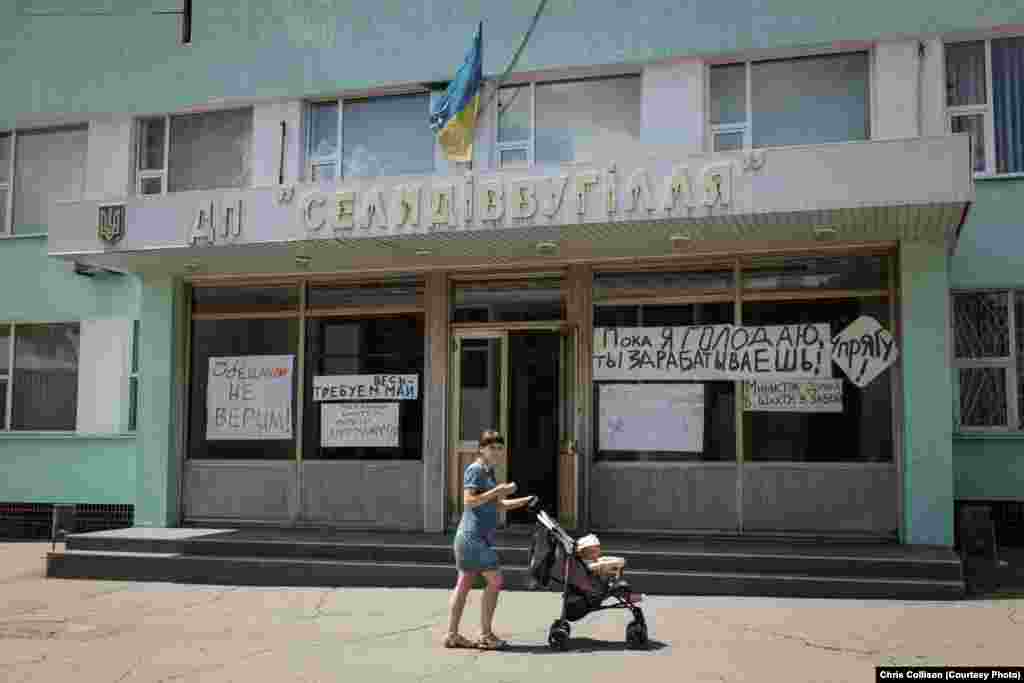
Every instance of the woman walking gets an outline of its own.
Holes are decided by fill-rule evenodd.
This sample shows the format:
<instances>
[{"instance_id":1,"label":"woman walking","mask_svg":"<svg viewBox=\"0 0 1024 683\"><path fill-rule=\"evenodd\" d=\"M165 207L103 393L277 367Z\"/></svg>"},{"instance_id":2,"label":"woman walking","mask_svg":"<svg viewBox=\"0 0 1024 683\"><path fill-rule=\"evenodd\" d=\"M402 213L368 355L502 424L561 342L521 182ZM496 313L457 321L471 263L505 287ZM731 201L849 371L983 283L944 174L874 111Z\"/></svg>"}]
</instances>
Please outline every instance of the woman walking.
<instances>
[{"instance_id":1,"label":"woman walking","mask_svg":"<svg viewBox=\"0 0 1024 683\"><path fill-rule=\"evenodd\" d=\"M498 557L494 547L498 518L498 506L507 511L527 506L532 497L507 498L516 491L515 483L496 484L493 466L494 461L504 448L504 439L497 431L483 432L479 442L479 457L465 469L463 491L464 511L455 537L454 550L459 576L450 601L449 629L444 642L445 648L476 647L483 649L499 649L507 644L492 631L493 617L503 583ZM486 584L481 609L481 638L475 643L459 634L459 627L466 600L478 574L483 574Z\"/></svg>"}]
</instances>

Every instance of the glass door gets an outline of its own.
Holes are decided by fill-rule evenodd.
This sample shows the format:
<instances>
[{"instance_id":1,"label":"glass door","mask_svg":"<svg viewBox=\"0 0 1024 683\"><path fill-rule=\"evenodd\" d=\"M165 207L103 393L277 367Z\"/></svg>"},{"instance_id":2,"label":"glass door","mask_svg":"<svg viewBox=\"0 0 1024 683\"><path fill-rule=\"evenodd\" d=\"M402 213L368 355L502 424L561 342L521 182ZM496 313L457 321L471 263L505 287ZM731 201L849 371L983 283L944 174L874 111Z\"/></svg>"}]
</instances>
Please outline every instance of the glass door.
<instances>
[{"instance_id":1,"label":"glass door","mask_svg":"<svg viewBox=\"0 0 1024 683\"><path fill-rule=\"evenodd\" d=\"M483 430L496 429L507 438L505 456L495 464L496 477L499 482L508 480L508 453L513 446L509 441L508 426L508 336L502 332L484 333L458 333L454 338L450 383L452 390L449 426L448 497L449 522L454 528L462 513L462 478L466 467L477 457L479 440Z\"/></svg>"}]
</instances>

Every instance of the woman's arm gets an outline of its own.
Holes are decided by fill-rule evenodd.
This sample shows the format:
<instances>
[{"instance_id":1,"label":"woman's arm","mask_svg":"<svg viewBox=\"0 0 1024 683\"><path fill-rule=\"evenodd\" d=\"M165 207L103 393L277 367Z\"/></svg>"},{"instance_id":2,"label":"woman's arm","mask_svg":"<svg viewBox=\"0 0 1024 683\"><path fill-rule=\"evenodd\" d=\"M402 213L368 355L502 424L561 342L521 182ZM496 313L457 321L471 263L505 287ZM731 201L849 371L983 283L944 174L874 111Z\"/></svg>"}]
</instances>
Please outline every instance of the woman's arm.
<instances>
[{"instance_id":1,"label":"woman's arm","mask_svg":"<svg viewBox=\"0 0 1024 683\"><path fill-rule=\"evenodd\" d=\"M506 498L500 501L500 504L504 510L508 511L517 509L528 506L532 496L525 497L512 499Z\"/></svg>"},{"instance_id":2,"label":"woman's arm","mask_svg":"<svg viewBox=\"0 0 1024 683\"><path fill-rule=\"evenodd\" d=\"M503 499L508 495L514 491L510 484L501 484L483 493L476 494L470 489L464 489L464 504L466 507L473 508L486 504L496 499Z\"/></svg>"}]
</instances>

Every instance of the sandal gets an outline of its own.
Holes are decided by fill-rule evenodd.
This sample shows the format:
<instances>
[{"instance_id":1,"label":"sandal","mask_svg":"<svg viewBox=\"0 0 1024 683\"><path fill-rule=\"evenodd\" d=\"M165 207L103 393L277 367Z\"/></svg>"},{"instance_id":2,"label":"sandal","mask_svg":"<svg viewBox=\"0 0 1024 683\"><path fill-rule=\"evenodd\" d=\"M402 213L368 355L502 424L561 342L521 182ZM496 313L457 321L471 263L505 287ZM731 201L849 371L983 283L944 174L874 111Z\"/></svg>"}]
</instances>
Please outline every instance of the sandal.
<instances>
[{"instance_id":1,"label":"sandal","mask_svg":"<svg viewBox=\"0 0 1024 683\"><path fill-rule=\"evenodd\" d=\"M485 650L499 650L505 648L508 643L491 633L482 635L477 642L477 648Z\"/></svg>"},{"instance_id":2,"label":"sandal","mask_svg":"<svg viewBox=\"0 0 1024 683\"><path fill-rule=\"evenodd\" d=\"M471 641L458 633L449 633L445 638L444 643L444 647L449 649L458 648L474 648L475 644Z\"/></svg>"}]
</instances>

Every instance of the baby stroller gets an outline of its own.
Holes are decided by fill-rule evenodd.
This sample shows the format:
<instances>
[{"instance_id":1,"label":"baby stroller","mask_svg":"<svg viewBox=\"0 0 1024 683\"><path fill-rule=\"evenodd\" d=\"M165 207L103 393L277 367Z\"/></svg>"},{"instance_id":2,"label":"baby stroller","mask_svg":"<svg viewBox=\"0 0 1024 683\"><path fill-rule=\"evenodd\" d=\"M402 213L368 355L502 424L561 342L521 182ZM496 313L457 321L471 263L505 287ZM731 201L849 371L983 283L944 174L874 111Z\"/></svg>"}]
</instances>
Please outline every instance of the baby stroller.
<instances>
[{"instance_id":1,"label":"baby stroller","mask_svg":"<svg viewBox=\"0 0 1024 683\"><path fill-rule=\"evenodd\" d=\"M538 525L530 551L529 572L533 588L546 588L552 585L562 586L562 614L549 628L548 643L553 650L563 650L567 648L570 632L570 622L578 621L590 613L606 609L630 609L634 619L628 624L625 634L627 646L635 649L645 647L648 641L647 627L642 610L632 601L630 585L621 579L605 579L594 574L577 555L577 541L560 527L539 505L535 498L528 509L536 516ZM602 604L609 599L615 600L612 604Z\"/></svg>"}]
</instances>

